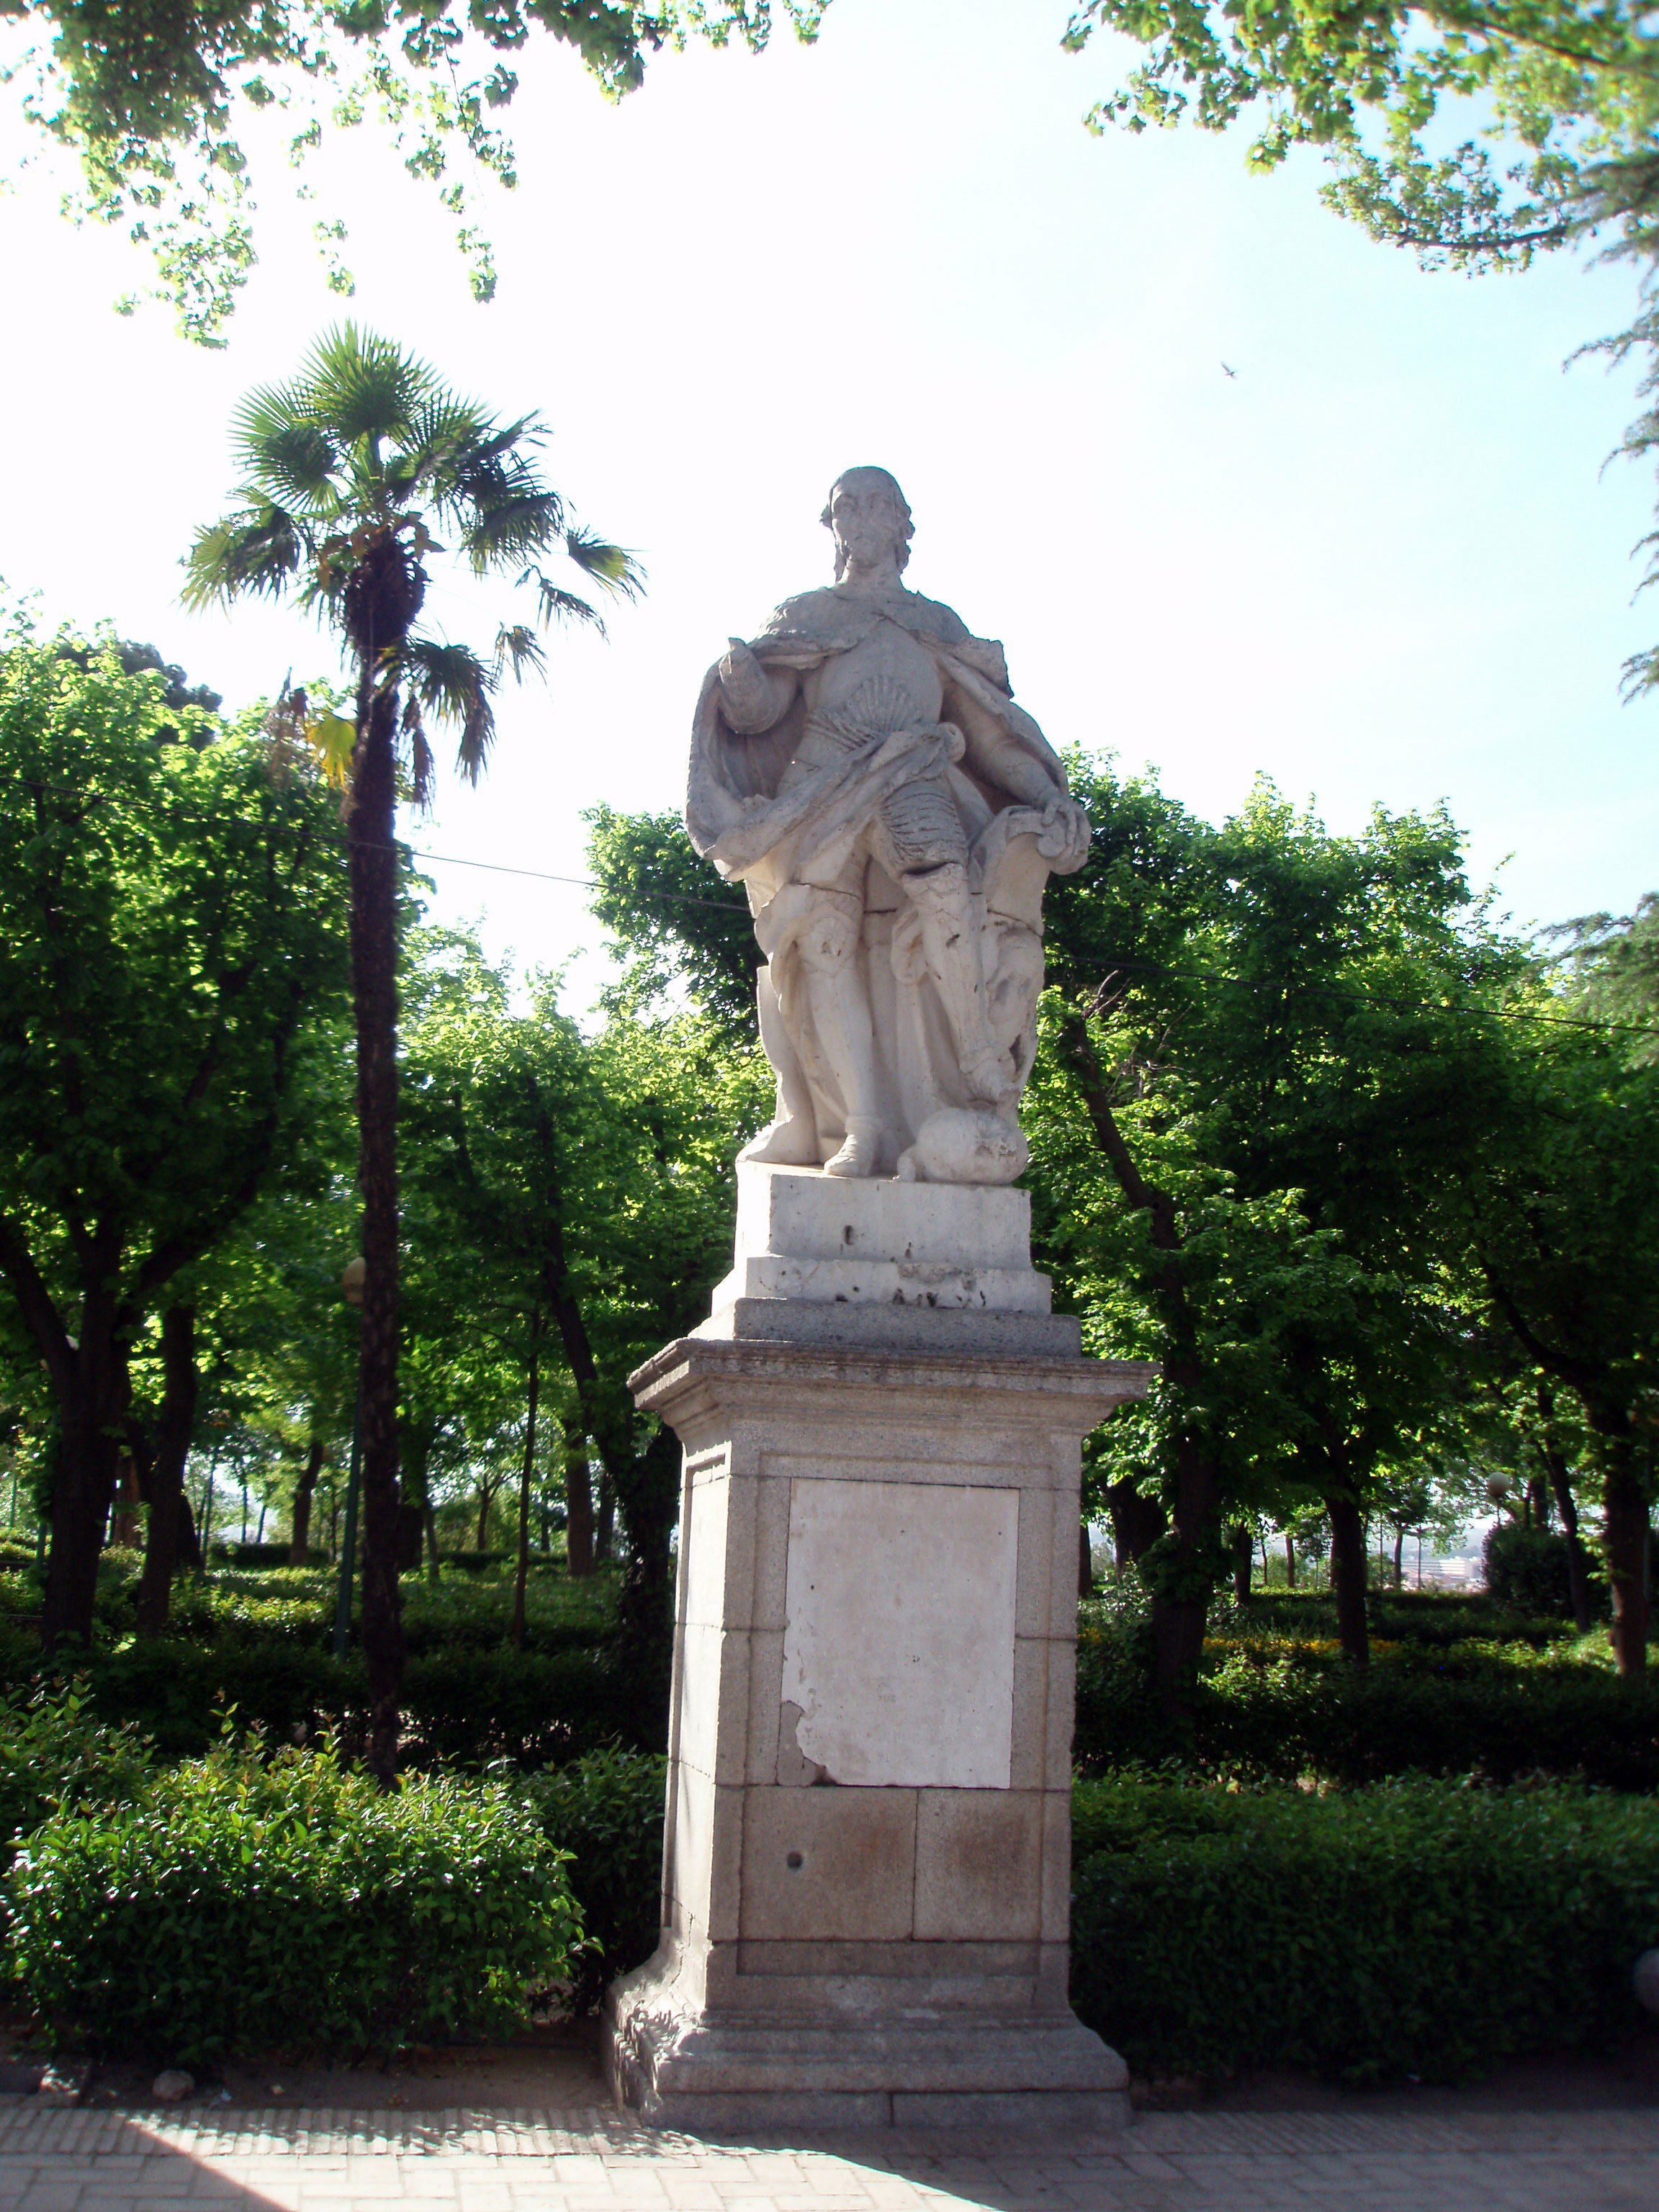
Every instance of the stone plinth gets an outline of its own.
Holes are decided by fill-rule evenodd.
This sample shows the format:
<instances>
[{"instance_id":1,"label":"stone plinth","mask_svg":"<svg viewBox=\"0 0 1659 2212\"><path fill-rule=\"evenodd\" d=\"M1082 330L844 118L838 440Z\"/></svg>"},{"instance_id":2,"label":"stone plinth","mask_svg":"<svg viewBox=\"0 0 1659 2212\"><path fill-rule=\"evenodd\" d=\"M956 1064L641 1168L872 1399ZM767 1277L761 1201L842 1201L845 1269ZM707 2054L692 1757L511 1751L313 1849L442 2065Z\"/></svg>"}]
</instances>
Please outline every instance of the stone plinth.
<instances>
[{"instance_id":1,"label":"stone plinth","mask_svg":"<svg viewBox=\"0 0 1659 2212\"><path fill-rule=\"evenodd\" d=\"M618 2097L665 2124L741 2127L855 2123L1111 2121L1125 2115L1124 2068L1067 2007L1070 1807L1080 1440L1112 1406L1144 1391L1150 1370L1056 1350L1045 1281L1028 1267L1022 1193L829 1179L808 1171L763 1170L775 1188L757 1193L746 1170L737 1283L706 1334L673 1343L631 1379L637 1401L673 1425L684 1446L662 1945L648 1965L614 1984L606 2002L606 2061ZM744 1265L756 1253L802 1262L801 1284L836 1284L806 1266L975 1270L958 1234L965 1220L999 1260L998 1273L1041 1285L1039 1309L910 1308L901 1299L748 1296ZM908 1314L939 1333L930 1342L815 1340L801 1334L812 1310L888 1323ZM741 1327L747 1309L764 1310L795 1335L759 1335ZM991 1351L970 1333L994 1322L1007 1328L1012 1351Z\"/></svg>"}]
</instances>

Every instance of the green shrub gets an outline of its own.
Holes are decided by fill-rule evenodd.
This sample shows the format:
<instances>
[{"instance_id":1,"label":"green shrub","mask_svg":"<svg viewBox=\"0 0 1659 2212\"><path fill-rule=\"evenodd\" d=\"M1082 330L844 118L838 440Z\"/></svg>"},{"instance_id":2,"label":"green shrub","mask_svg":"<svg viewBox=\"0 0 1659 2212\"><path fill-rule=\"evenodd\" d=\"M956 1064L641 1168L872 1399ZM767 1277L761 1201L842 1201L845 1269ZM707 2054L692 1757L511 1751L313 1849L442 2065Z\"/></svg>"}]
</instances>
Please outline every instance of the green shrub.
<instances>
[{"instance_id":1,"label":"green shrub","mask_svg":"<svg viewBox=\"0 0 1659 2212\"><path fill-rule=\"evenodd\" d=\"M1495 1603L1527 1613L1571 1617L1572 1607L1566 1543L1562 1534L1512 1522L1498 1522L1490 1529L1483 1545L1483 1560L1487 1592ZM1594 1585L1605 1609L1606 1585Z\"/></svg>"},{"instance_id":2,"label":"green shrub","mask_svg":"<svg viewBox=\"0 0 1659 2212\"><path fill-rule=\"evenodd\" d=\"M276 2047L354 2051L510 2031L525 2021L531 1990L562 1979L580 1931L562 1863L528 1807L501 1787L440 1777L411 1780L387 1796L325 1747L316 1752L228 1750L155 1774L133 1802L95 1812L57 1812L26 1842L7 1881L16 1976L53 2035L192 2063Z\"/></svg>"},{"instance_id":3,"label":"green shrub","mask_svg":"<svg viewBox=\"0 0 1659 2212\"><path fill-rule=\"evenodd\" d=\"M321 1646L252 1635L206 1644L180 1638L141 1639L78 1658L93 1708L100 1720L135 1725L167 1759L200 1756L216 1741L227 1706L235 1708L239 1726L292 1742L337 1727L348 1745L360 1742L367 1725L368 1682L359 1651L338 1662ZM404 1687L406 1764L481 1766L502 1757L527 1766L571 1759L608 1741L636 1744L641 1702L605 1653L587 1650L520 1654L498 1644L482 1650L444 1646L410 1657ZM15 1677L41 1669L38 1644L12 1644L0 1633L0 1669L9 1663Z\"/></svg>"},{"instance_id":4,"label":"green shrub","mask_svg":"<svg viewBox=\"0 0 1659 2212\"><path fill-rule=\"evenodd\" d=\"M1079 1785L1076 1795L1072 1994L1079 2013L1143 2075L1222 2075L1246 2067L1294 2064L1368 2082L1407 2075L1455 2082L1509 2055L1612 2039L1640 2022L1629 1978L1635 1956L1659 1940L1659 1806L1560 1784L1492 1791L1422 1780L1322 1796L1279 1789L1243 1792L1121 1778Z\"/></svg>"},{"instance_id":5,"label":"green shrub","mask_svg":"<svg viewBox=\"0 0 1659 2212\"><path fill-rule=\"evenodd\" d=\"M1500 1783L1540 1773L1573 1778L1622 1790L1659 1790L1659 1680L1621 1680L1602 1667L1534 1656L1527 1648L1451 1647L1443 1655L1379 1656L1370 1668L1358 1671L1333 1658L1308 1660L1235 1650L1194 1690L1186 1722L1176 1727L1163 1719L1140 1668L1108 1644L1079 1645L1075 1762L1085 1773L1177 1758L1196 1773L1291 1779L1305 1775L1355 1786L1408 1773L1480 1776Z\"/></svg>"},{"instance_id":6,"label":"green shrub","mask_svg":"<svg viewBox=\"0 0 1659 2212\"><path fill-rule=\"evenodd\" d=\"M532 1777L526 1788L550 1841L571 1855L569 1878L592 1948L575 1962L571 1981L570 2008L580 2014L594 2011L610 1980L644 1962L656 1948L659 1933L666 1759L612 1748L590 1753L568 1765Z\"/></svg>"},{"instance_id":7,"label":"green shrub","mask_svg":"<svg viewBox=\"0 0 1659 2212\"><path fill-rule=\"evenodd\" d=\"M94 1719L82 1684L59 1684L15 1690L0 1698L0 1863L8 1856L14 1841L55 1811L103 1805L130 1798L144 1785L153 1765L149 1747L131 1729L107 1727Z\"/></svg>"}]
</instances>

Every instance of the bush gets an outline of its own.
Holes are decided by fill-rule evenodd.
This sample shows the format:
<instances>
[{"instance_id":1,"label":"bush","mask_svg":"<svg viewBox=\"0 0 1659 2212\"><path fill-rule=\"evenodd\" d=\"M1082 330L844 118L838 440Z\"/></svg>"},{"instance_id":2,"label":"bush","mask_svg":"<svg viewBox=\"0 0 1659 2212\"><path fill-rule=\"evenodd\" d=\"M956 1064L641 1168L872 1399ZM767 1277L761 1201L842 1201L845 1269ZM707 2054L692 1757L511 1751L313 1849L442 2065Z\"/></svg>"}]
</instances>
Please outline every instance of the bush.
<instances>
[{"instance_id":1,"label":"bush","mask_svg":"<svg viewBox=\"0 0 1659 2212\"><path fill-rule=\"evenodd\" d=\"M4 1862L15 1840L59 1809L76 1810L130 1798L148 1780L152 1763L149 1747L130 1729L107 1727L93 1719L82 1684L57 1684L14 1692L0 1698L0 1863Z\"/></svg>"},{"instance_id":2,"label":"bush","mask_svg":"<svg viewBox=\"0 0 1659 2212\"><path fill-rule=\"evenodd\" d=\"M437 1777L410 1781L388 1796L327 1748L307 1753L228 1749L155 1775L132 1802L93 1813L54 1813L20 1850L7 1882L17 1977L52 2034L191 2063L279 2046L390 2051L407 2043L508 2032L525 2021L531 1990L562 1978L580 1933L562 1862L527 1807L501 1787Z\"/></svg>"},{"instance_id":3,"label":"bush","mask_svg":"<svg viewBox=\"0 0 1659 2212\"><path fill-rule=\"evenodd\" d=\"M595 1752L562 1769L532 1777L526 1790L550 1842L571 1854L569 1877L590 1945L573 1970L569 2002L574 2013L595 2011L610 1980L644 1962L657 1948L660 1920L666 1759L613 1748Z\"/></svg>"},{"instance_id":4,"label":"bush","mask_svg":"<svg viewBox=\"0 0 1659 2212\"><path fill-rule=\"evenodd\" d=\"M1078 1786L1072 1987L1077 2010L1143 2075L1223 2075L1243 2067L1295 2064L1366 2082L1407 2075L1448 2082L1467 2078L1502 2057L1616 2039L1641 2021L1629 1979L1635 1956L1659 1940L1659 1808L1564 1785L1486 1791L1425 1780L1321 1797L1284 1789L1247 1793L1121 1778Z\"/></svg>"},{"instance_id":5,"label":"bush","mask_svg":"<svg viewBox=\"0 0 1659 2212\"><path fill-rule=\"evenodd\" d=\"M210 1564L216 1567L228 1566L240 1569L281 1569L294 1564L289 1542L232 1542L216 1540L210 1545ZM307 1550L303 1565L313 1568L328 1565L327 1555L314 1547Z\"/></svg>"},{"instance_id":6,"label":"bush","mask_svg":"<svg viewBox=\"0 0 1659 2212\"><path fill-rule=\"evenodd\" d=\"M1572 1610L1566 1541L1563 1534L1499 1521L1489 1530L1482 1547L1486 1591L1496 1603L1533 1613L1571 1617ZM1605 1601L1606 1589L1602 1584L1596 1593Z\"/></svg>"},{"instance_id":7,"label":"bush","mask_svg":"<svg viewBox=\"0 0 1659 2212\"><path fill-rule=\"evenodd\" d=\"M1237 1649L1195 1688L1185 1723L1175 1727L1162 1717L1140 1668L1110 1645L1080 1645L1075 1762L1085 1773L1177 1759L1196 1773L1294 1779L1304 1775L1355 1786L1405 1774L1476 1775L1499 1783L1543 1773L1634 1792L1659 1790L1659 1680L1621 1680L1600 1665L1535 1660L1525 1646L1506 1655L1489 1647L1453 1647L1443 1656L1381 1654L1368 1670L1352 1669L1328 1655Z\"/></svg>"},{"instance_id":8,"label":"bush","mask_svg":"<svg viewBox=\"0 0 1659 2212\"><path fill-rule=\"evenodd\" d=\"M360 1652L338 1661L319 1645L255 1635L206 1644L175 1638L143 1639L78 1658L92 1709L100 1721L134 1725L166 1758L199 1757L215 1742L228 1706L244 1729L261 1728L274 1739L295 1741L337 1727L348 1744L359 1743L367 1728L368 1681ZM588 1650L523 1655L499 1644L483 1650L443 1647L410 1656L404 1680L404 1759L417 1765L441 1763L480 1767L501 1757L526 1766L569 1759L611 1741L637 1746L641 1702L605 1654ZM21 1674L43 1666L38 1645L0 1639L0 1664Z\"/></svg>"}]
</instances>

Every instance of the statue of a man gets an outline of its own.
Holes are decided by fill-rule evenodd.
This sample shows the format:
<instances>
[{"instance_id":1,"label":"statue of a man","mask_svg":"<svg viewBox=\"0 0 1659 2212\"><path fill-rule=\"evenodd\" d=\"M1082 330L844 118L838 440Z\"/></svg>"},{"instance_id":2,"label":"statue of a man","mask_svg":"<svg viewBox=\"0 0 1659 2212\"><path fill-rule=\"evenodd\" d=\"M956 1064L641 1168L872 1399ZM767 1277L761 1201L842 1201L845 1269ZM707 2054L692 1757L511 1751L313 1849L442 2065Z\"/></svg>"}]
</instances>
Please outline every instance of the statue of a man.
<instances>
[{"instance_id":1,"label":"statue of a man","mask_svg":"<svg viewBox=\"0 0 1659 2212\"><path fill-rule=\"evenodd\" d=\"M843 1175L988 1182L1012 1180L1026 1159L1014 1109L1035 1050L1035 1005L1042 985L1041 896L1048 872L1077 869L1086 857L1090 825L1041 729L1012 700L1001 645L972 636L955 612L904 587L912 520L900 486L885 470L861 466L837 478L822 517L836 541L836 582L785 601L752 644L737 640L706 678L696 721L686 815L696 849L746 888L766 964L757 983L762 1041L778 1078L777 1118L742 1157Z\"/></svg>"}]
</instances>

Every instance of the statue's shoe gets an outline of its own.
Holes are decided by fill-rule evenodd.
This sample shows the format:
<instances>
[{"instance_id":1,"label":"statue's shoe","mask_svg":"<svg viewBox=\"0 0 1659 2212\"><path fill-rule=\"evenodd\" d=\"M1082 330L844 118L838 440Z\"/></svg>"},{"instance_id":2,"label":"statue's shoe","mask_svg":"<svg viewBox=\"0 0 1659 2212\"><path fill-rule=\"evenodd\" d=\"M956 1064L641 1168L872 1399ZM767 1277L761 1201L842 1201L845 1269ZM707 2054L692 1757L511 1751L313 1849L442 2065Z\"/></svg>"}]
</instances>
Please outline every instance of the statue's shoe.
<instances>
[{"instance_id":1,"label":"statue's shoe","mask_svg":"<svg viewBox=\"0 0 1659 2212\"><path fill-rule=\"evenodd\" d=\"M817 1167L819 1164L817 1138L801 1120L785 1119L774 1121L738 1152L738 1161L803 1167Z\"/></svg>"},{"instance_id":2,"label":"statue's shoe","mask_svg":"<svg viewBox=\"0 0 1659 2212\"><path fill-rule=\"evenodd\" d=\"M878 1176L884 1132L880 1122L854 1120L841 1148L823 1164L824 1174L851 1178L872 1179Z\"/></svg>"}]
</instances>

